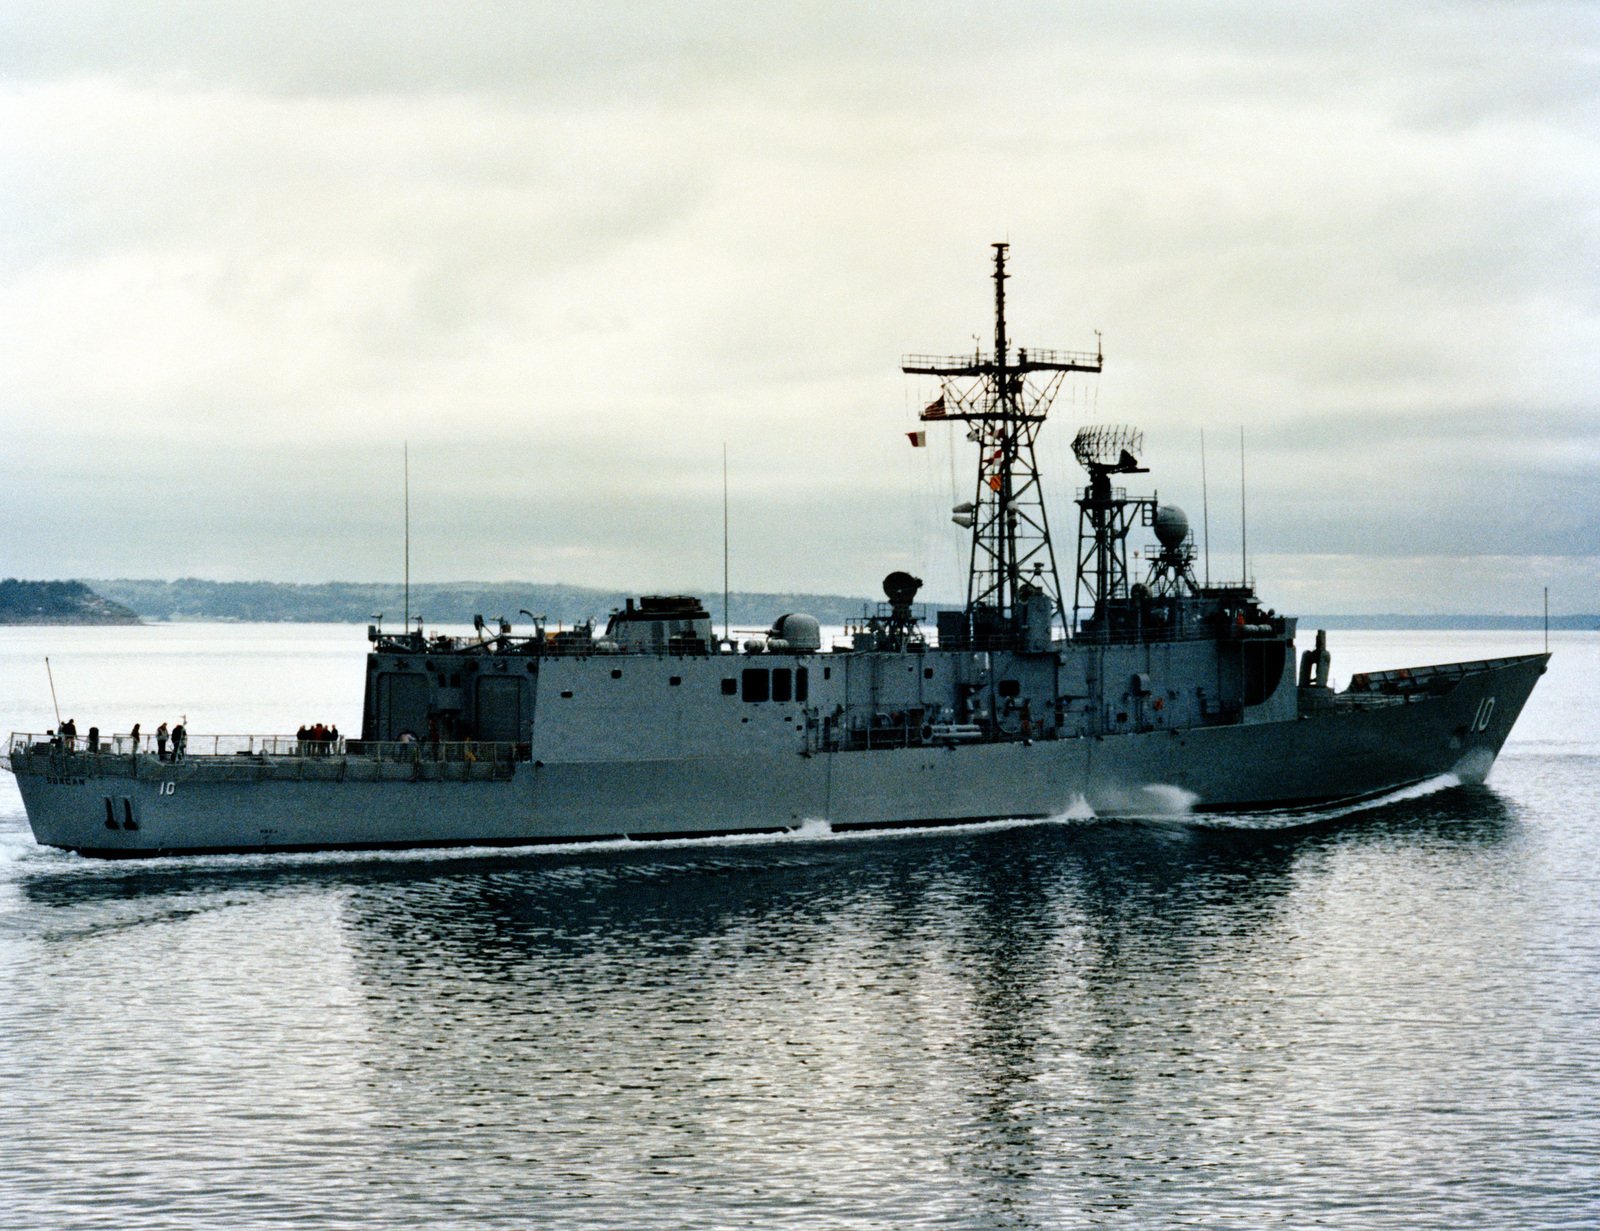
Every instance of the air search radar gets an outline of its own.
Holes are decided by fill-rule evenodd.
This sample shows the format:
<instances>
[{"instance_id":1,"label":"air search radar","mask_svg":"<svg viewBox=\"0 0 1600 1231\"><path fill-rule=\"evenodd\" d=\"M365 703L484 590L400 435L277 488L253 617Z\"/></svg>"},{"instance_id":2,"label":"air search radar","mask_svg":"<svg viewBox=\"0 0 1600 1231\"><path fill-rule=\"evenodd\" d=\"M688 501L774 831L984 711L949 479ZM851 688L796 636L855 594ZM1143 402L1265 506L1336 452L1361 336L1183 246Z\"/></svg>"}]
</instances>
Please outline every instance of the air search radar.
<instances>
[{"instance_id":1,"label":"air search radar","mask_svg":"<svg viewBox=\"0 0 1600 1231\"><path fill-rule=\"evenodd\" d=\"M1091 424L1080 428L1073 439L1072 450L1080 465L1092 472L1096 470L1111 473L1143 473L1136 456L1143 452L1144 443L1142 431L1129 425Z\"/></svg>"}]
</instances>

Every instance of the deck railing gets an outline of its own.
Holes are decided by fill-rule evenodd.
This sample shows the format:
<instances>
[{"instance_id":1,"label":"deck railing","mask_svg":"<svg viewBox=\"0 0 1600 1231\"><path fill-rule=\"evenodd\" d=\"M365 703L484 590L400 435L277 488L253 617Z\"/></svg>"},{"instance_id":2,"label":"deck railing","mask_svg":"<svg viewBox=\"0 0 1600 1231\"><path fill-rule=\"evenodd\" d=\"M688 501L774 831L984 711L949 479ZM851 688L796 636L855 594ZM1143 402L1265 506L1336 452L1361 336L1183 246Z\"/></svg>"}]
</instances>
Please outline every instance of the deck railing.
<instances>
[{"instance_id":1,"label":"deck railing","mask_svg":"<svg viewBox=\"0 0 1600 1231\"><path fill-rule=\"evenodd\" d=\"M159 758L163 761L232 759L250 757L262 759L319 759L346 757L388 762L467 762L490 761L504 764L529 757L528 744L490 741L369 741L341 738L337 740L302 739L295 735L220 734L189 737L180 756L169 739L163 754L153 736L142 733L136 742L129 734L102 735L93 749L87 736L63 737L54 733L13 732L7 743L7 755L54 754L109 757L138 755Z\"/></svg>"}]
</instances>

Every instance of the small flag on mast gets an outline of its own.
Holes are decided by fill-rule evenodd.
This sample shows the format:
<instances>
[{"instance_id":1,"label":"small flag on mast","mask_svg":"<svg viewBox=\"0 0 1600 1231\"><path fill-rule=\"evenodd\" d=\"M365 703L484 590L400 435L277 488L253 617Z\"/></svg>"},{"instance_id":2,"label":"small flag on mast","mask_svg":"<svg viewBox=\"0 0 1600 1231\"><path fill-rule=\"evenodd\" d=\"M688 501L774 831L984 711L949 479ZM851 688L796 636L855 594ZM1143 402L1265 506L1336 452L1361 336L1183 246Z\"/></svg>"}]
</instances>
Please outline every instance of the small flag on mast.
<instances>
[{"instance_id":1,"label":"small flag on mast","mask_svg":"<svg viewBox=\"0 0 1600 1231\"><path fill-rule=\"evenodd\" d=\"M926 447L926 432L920 431L906 432L906 434L913 447L918 448Z\"/></svg>"},{"instance_id":2,"label":"small flag on mast","mask_svg":"<svg viewBox=\"0 0 1600 1231\"><path fill-rule=\"evenodd\" d=\"M922 413L921 417L925 420L946 418L945 395L941 394L935 401L927 405Z\"/></svg>"}]
</instances>

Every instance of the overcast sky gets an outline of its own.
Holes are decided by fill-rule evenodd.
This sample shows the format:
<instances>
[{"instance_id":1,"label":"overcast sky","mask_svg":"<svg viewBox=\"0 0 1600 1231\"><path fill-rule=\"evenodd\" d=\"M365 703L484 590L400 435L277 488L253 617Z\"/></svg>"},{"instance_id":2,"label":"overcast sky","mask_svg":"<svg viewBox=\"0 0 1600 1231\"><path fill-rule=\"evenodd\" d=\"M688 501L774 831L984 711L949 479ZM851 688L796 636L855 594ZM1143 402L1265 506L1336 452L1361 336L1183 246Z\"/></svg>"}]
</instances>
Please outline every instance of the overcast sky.
<instances>
[{"instance_id":1,"label":"overcast sky","mask_svg":"<svg viewBox=\"0 0 1600 1231\"><path fill-rule=\"evenodd\" d=\"M960 597L961 531L948 523L953 462L958 500L971 497L969 444L912 450L903 434L937 389L897 371L904 351L960 352L991 331L990 242L1012 243L1011 334L1022 345L1089 349L1102 329L1107 370L1066 386L1042 444L1064 570L1076 531L1070 439L1080 421L1132 422L1145 430L1151 484L1202 526L1200 433L1205 430L1212 577L1239 574L1239 430L1245 430L1251 572L1272 605L1298 611L1537 611L1546 584L1556 611L1600 610L1600 8L1596 3L706 4L5 0L0 23L0 575L386 581L402 574L402 442L411 442L412 578L551 581L625 588L721 590L723 444L730 460L733 587L870 594L894 567L921 573L935 597Z\"/></svg>"}]
</instances>

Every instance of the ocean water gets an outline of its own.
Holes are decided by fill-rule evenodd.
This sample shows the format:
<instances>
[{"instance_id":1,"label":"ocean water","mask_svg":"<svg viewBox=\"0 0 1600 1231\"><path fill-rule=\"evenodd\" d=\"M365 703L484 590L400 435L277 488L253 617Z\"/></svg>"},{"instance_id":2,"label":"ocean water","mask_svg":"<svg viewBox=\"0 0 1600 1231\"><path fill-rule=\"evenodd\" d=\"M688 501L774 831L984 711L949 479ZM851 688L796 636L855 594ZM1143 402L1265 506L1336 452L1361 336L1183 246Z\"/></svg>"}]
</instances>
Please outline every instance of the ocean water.
<instances>
[{"instance_id":1,"label":"ocean water","mask_svg":"<svg viewBox=\"0 0 1600 1231\"><path fill-rule=\"evenodd\" d=\"M487 852L239 857L101 864L34 846L11 778L0 778L0 1228L559 1228L1592 1227L1600 1224L1600 827L1600 634L1557 634L1554 661L1485 787L1437 783L1361 809L1327 809L1301 818L1156 816L1115 822L1083 815L919 833L836 836L819 824L780 838ZM195 735L359 724L362 634L340 626L199 626L0 630L0 727L53 727L46 654L64 717L117 732L187 715ZM1334 636L1334 675L1539 648L1528 633L1360 633Z\"/></svg>"}]
</instances>

